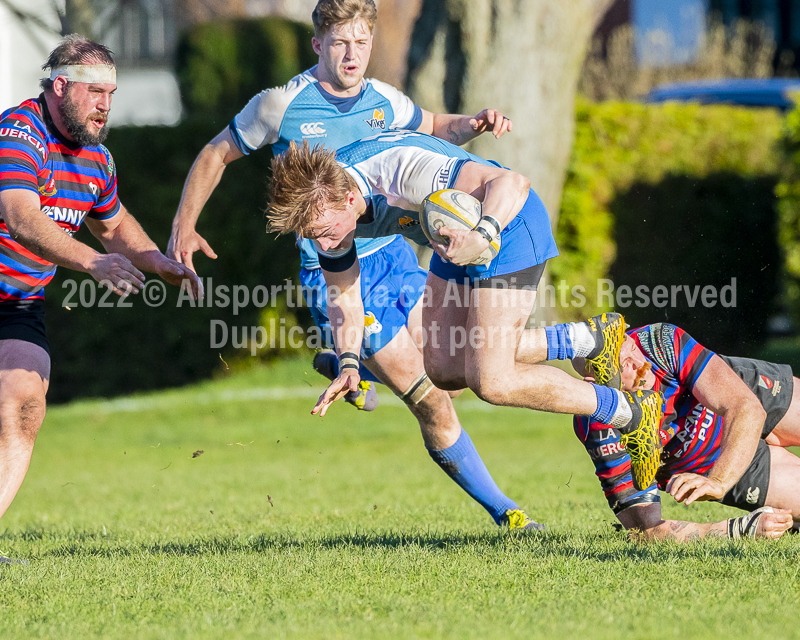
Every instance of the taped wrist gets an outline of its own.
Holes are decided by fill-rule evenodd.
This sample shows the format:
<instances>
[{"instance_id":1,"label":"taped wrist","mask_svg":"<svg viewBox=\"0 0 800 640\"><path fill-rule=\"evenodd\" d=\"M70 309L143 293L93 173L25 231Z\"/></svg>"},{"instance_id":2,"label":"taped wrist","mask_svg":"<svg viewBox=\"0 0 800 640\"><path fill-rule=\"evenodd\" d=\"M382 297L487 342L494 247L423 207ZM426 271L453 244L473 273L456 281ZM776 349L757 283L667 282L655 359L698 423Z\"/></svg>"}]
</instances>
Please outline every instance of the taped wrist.
<instances>
[{"instance_id":1,"label":"taped wrist","mask_svg":"<svg viewBox=\"0 0 800 640\"><path fill-rule=\"evenodd\" d=\"M501 232L501 226L498 220L491 216L482 216L478 223L474 229L476 231L484 237L490 244L496 241Z\"/></svg>"},{"instance_id":2,"label":"taped wrist","mask_svg":"<svg viewBox=\"0 0 800 640\"><path fill-rule=\"evenodd\" d=\"M358 354L351 352L342 352L338 357L339 371L341 372L346 369L352 369L359 370L359 358Z\"/></svg>"},{"instance_id":3,"label":"taped wrist","mask_svg":"<svg viewBox=\"0 0 800 640\"><path fill-rule=\"evenodd\" d=\"M728 536L730 539L755 538L759 522L763 515L768 512L772 514L773 510L771 507L765 506L754 511L744 516L733 518L728 520Z\"/></svg>"}]
</instances>

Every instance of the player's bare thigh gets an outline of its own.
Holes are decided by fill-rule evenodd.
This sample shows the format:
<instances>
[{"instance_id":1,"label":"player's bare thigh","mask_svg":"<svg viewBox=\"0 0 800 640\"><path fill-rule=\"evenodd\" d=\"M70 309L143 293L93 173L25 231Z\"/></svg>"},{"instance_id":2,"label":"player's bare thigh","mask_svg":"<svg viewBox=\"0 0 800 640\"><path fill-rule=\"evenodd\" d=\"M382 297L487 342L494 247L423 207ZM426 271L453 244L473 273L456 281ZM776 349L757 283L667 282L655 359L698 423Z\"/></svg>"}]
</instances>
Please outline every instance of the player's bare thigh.
<instances>
[{"instance_id":1,"label":"player's bare thigh","mask_svg":"<svg viewBox=\"0 0 800 640\"><path fill-rule=\"evenodd\" d=\"M508 377L514 375L517 351L521 336L524 331L535 301L536 291L525 289L511 289L473 288L472 299L467 328L470 348L465 350L466 377L470 388L478 392L482 389L502 387Z\"/></svg>"},{"instance_id":2,"label":"player's bare thigh","mask_svg":"<svg viewBox=\"0 0 800 640\"><path fill-rule=\"evenodd\" d=\"M765 504L773 507L791 510L795 521L800 521L800 458L782 447L778 446L770 446L770 480Z\"/></svg>"},{"instance_id":3,"label":"player's bare thigh","mask_svg":"<svg viewBox=\"0 0 800 640\"><path fill-rule=\"evenodd\" d=\"M423 349L425 369L436 386L446 390L458 390L466 387L464 352L466 345L460 341L466 330L471 301L470 286L447 281L429 272L423 301L422 318L422 326L424 330L424 345Z\"/></svg>"},{"instance_id":4,"label":"player's bare thigh","mask_svg":"<svg viewBox=\"0 0 800 640\"><path fill-rule=\"evenodd\" d=\"M766 439L767 444L785 447L792 446L800 446L800 379L794 376L792 399L790 406L785 415Z\"/></svg>"}]
</instances>

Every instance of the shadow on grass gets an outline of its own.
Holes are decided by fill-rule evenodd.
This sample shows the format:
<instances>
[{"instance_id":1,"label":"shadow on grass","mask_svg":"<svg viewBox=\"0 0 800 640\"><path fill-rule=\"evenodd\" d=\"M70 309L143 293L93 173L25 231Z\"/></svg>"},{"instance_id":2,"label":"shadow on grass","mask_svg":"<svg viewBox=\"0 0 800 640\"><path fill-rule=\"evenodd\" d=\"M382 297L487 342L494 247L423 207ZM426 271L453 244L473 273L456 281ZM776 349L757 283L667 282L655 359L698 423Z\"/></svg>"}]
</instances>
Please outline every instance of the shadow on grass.
<instances>
[{"instance_id":1,"label":"shadow on grass","mask_svg":"<svg viewBox=\"0 0 800 640\"><path fill-rule=\"evenodd\" d=\"M128 541L118 535L106 535L92 531L56 531L33 528L25 531L0 535L0 544L10 546L25 543L34 547L44 547L36 554L39 558L78 557L113 558L151 556L195 557L235 554L259 554L270 552L312 553L329 550L345 552L355 550L395 550L401 553L448 551L464 551L480 554L489 554L514 550L532 559L565 558L602 562L660 563L678 560L731 561L778 555L795 561L800 555L800 545L754 541L711 540L688 544L672 543L639 544L629 541L625 534L611 531L599 534L590 532L570 533L498 532L470 534L446 533L434 531L313 533L278 532L266 534L199 535L190 539L154 541L137 540L138 534L133 534Z\"/></svg>"}]
</instances>

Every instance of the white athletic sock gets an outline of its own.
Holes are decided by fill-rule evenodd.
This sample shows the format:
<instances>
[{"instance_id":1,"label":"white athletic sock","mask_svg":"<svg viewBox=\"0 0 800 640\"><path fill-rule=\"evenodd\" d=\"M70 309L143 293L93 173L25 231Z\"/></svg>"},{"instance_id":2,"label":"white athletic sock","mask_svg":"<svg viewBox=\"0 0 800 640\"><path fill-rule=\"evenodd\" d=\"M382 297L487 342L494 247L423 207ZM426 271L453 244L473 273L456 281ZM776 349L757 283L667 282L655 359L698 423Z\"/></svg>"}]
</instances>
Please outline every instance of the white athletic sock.
<instances>
[{"instance_id":1,"label":"white athletic sock","mask_svg":"<svg viewBox=\"0 0 800 640\"><path fill-rule=\"evenodd\" d=\"M596 346L596 340L594 335L585 321L578 323L567 323L570 338L572 345L575 358L585 358Z\"/></svg>"},{"instance_id":2,"label":"white athletic sock","mask_svg":"<svg viewBox=\"0 0 800 640\"><path fill-rule=\"evenodd\" d=\"M618 429L626 428L631 421L633 417L631 408L622 391L614 389L618 397L618 403L617 408L610 422L611 425Z\"/></svg>"}]
</instances>

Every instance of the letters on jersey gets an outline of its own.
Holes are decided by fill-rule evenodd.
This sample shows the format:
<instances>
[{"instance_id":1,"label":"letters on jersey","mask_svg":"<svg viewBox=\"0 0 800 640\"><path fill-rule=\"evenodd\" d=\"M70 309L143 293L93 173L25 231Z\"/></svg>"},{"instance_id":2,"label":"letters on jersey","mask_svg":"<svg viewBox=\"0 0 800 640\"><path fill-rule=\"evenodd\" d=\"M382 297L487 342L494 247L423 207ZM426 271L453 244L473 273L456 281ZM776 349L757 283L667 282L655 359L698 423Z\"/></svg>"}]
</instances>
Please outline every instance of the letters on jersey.
<instances>
[{"instance_id":1,"label":"letters on jersey","mask_svg":"<svg viewBox=\"0 0 800 640\"><path fill-rule=\"evenodd\" d=\"M95 219L106 219L116 215L120 207L117 195L117 182L113 159L105 146L81 147L62 138L53 124L42 96L25 102L0 114L0 191L15 189L29 190L37 194L42 211L71 236L76 232L87 215ZM0 301L43 298L43 287L53 278L56 266L32 253L11 237L5 221L0 218Z\"/></svg>"}]
</instances>

